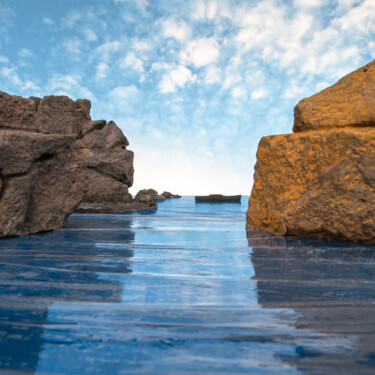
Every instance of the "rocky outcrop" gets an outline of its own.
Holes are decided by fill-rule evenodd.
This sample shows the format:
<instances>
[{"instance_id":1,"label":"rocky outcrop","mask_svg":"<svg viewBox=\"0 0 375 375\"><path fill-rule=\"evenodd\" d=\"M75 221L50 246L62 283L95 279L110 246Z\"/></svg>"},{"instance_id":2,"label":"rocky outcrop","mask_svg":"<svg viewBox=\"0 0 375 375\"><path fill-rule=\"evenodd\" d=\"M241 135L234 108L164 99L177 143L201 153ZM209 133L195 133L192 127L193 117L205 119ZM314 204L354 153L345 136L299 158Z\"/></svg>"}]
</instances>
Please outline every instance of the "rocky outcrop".
<instances>
[{"instance_id":1,"label":"rocky outcrop","mask_svg":"<svg viewBox=\"0 0 375 375\"><path fill-rule=\"evenodd\" d=\"M47 135L29 132L0 129L0 237L22 235L56 229L63 226L68 216L77 206L83 198L85 193L85 182L83 177L84 165L80 152L72 137L59 135Z\"/></svg>"},{"instance_id":2,"label":"rocky outcrop","mask_svg":"<svg viewBox=\"0 0 375 375\"><path fill-rule=\"evenodd\" d=\"M0 236L7 236L31 233L58 228L63 225L68 215L81 203L81 209L77 208L80 212L119 212L149 209L149 204L134 202L128 189L133 183L133 152L126 149L128 141L116 124L112 121L107 124L105 120L92 121L90 115L91 102L87 100L81 99L74 101L65 96L47 96L41 99L33 97L27 99L0 92L0 129L1 133L0 154Z\"/></svg>"},{"instance_id":3,"label":"rocky outcrop","mask_svg":"<svg viewBox=\"0 0 375 375\"><path fill-rule=\"evenodd\" d=\"M146 196L150 196L154 201L162 201L166 199L164 196L159 194L156 190L152 189L142 189L144 190L140 190L137 194L136 197L142 195Z\"/></svg>"},{"instance_id":4,"label":"rocky outcrop","mask_svg":"<svg viewBox=\"0 0 375 375\"><path fill-rule=\"evenodd\" d=\"M181 195L175 194L170 193L172 192L165 191L161 194L165 199L180 198L181 198Z\"/></svg>"},{"instance_id":5,"label":"rocky outcrop","mask_svg":"<svg viewBox=\"0 0 375 375\"><path fill-rule=\"evenodd\" d=\"M330 238L342 240L375 242L375 122L371 128L374 106L366 112L364 104L354 116L350 116L357 110L351 105L361 96L363 101L374 100L369 88L374 87L375 79L374 73L375 61L340 80L337 84L310 98L302 100L297 106L294 128L297 132L293 134L271 136L262 138L258 147L253 186L247 213L247 223L250 227L281 235L294 235ZM345 108L343 98L347 99L348 111L337 112L337 108ZM367 74L366 79L362 77Z\"/></svg>"},{"instance_id":6,"label":"rocky outcrop","mask_svg":"<svg viewBox=\"0 0 375 375\"><path fill-rule=\"evenodd\" d=\"M297 132L309 130L318 130L322 128L356 126L375 126L375 61L372 62L340 79L337 83L313 96L302 100L298 103L294 110L294 122L293 131Z\"/></svg>"}]
</instances>

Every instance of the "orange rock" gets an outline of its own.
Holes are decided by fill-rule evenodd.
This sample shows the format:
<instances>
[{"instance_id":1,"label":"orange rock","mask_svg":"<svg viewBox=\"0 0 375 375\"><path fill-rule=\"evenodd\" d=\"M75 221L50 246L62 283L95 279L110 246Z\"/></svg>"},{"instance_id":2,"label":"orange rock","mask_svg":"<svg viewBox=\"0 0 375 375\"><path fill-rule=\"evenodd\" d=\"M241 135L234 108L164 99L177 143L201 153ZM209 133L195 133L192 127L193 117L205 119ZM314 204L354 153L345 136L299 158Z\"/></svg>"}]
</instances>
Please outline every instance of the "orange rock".
<instances>
[{"instance_id":1,"label":"orange rock","mask_svg":"<svg viewBox=\"0 0 375 375\"><path fill-rule=\"evenodd\" d=\"M294 109L294 121L293 132L299 132L309 130L314 130L322 128L350 126L375 126L375 59L374 61L340 79L337 83L313 96L301 100Z\"/></svg>"},{"instance_id":2,"label":"orange rock","mask_svg":"<svg viewBox=\"0 0 375 375\"><path fill-rule=\"evenodd\" d=\"M370 127L362 128L347 127L328 129L291 134L263 137L259 144L254 179L254 184L247 214L247 224L251 227L282 235L295 235L333 238L346 240L375 242L375 128Z\"/></svg>"}]
</instances>

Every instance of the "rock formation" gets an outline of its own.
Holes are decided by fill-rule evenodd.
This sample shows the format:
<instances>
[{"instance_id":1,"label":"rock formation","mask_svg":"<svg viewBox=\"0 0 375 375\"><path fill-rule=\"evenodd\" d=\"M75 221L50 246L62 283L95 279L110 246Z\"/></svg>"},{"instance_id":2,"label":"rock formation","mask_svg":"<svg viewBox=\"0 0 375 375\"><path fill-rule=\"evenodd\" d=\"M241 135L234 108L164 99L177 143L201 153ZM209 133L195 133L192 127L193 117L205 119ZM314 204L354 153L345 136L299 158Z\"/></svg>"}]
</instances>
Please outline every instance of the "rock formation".
<instances>
[{"instance_id":1,"label":"rock formation","mask_svg":"<svg viewBox=\"0 0 375 375\"><path fill-rule=\"evenodd\" d=\"M172 192L165 191L161 194L165 199L180 198L181 198L181 195L175 194L170 193Z\"/></svg>"},{"instance_id":2,"label":"rock formation","mask_svg":"<svg viewBox=\"0 0 375 375\"><path fill-rule=\"evenodd\" d=\"M135 197L143 195L144 196L148 195L155 201L162 201L166 199L164 196L159 194L156 190L152 189L142 189L144 190L140 190Z\"/></svg>"},{"instance_id":3,"label":"rock formation","mask_svg":"<svg viewBox=\"0 0 375 375\"><path fill-rule=\"evenodd\" d=\"M313 96L298 103L295 109L294 134L270 136L262 138L258 147L253 186L247 213L247 226L281 235L292 235L333 238L343 240L375 242L375 60L369 64L348 75L332 86Z\"/></svg>"},{"instance_id":4,"label":"rock formation","mask_svg":"<svg viewBox=\"0 0 375 375\"><path fill-rule=\"evenodd\" d=\"M91 101L81 99L74 101L65 96L47 96L42 99L33 97L27 99L0 92L0 237L32 233L61 227L70 213L77 208L78 212L96 212L111 213L149 209L151 204L134 202L127 188L133 185L133 152L126 149L128 141L116 124L112 121L107 124L105 120L92 121L90 115Z\"/></svg>"},{"instance_id":5,"label":"rock formation","mask_svg":"<svg viewBox=\"0 0 375 375\"><path fill-rule=\"evenodd\" d=\"M63 226L68 216L77 206L83 198L85 193L85 182L83 176L84 164L78 148L72 137L60 135L48 135L16 130L4 129L0 122L0 237L21 235L56 229Z\"/></svg>"}]
</instances>

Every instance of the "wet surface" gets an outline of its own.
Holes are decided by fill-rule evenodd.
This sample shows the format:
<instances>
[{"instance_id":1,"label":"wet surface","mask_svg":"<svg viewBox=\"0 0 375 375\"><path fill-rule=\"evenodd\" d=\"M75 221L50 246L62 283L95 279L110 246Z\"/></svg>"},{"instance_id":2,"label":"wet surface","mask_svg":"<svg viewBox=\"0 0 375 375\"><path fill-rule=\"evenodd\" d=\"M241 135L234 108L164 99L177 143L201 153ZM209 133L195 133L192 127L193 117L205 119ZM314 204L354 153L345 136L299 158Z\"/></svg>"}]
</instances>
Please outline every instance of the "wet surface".
<instances>
[{"instance_id":1,"label":"wet surface","mask_svg":"<svg viewBox=\"0 0 375 375\"><path fill-rule=\"evenodd\" d=\"M194 203L193 196L159 203L159 211L119 215L73 215L62 230L25 237L0 240L0 374L165 374L186 373L333 374L375 374L375 247L291 238L266 237L254 232L246 234L245 225L246 197L240 203Z\"/></svg>"}]
</instances>

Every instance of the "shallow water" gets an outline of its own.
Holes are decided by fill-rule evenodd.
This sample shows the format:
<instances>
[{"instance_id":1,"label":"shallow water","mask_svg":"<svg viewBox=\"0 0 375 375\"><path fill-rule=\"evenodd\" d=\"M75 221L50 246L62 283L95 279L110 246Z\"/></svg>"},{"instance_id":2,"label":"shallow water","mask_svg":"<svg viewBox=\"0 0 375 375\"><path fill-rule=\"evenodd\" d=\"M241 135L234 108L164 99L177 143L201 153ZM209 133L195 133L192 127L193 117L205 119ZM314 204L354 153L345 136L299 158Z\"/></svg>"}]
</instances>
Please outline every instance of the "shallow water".
<instances>
[{"instance_id":1,"label":"shallow water","mask_svg":"<svg viewBox=\"0 0 375 375\"><path fill-rule=\"evenodd\" d=\"M180 199L161 202L157 211L118 215L72 215L64 228L57 231L25 237L0 240L0 374L187 374L191 373L322 374L374 374L375 367L375 246L370 246L264 236L254 233L245 234L246 197L241 203L195 203L191 196Z\"/></svg>"}]
</instances>

